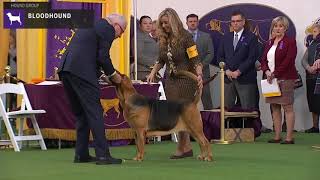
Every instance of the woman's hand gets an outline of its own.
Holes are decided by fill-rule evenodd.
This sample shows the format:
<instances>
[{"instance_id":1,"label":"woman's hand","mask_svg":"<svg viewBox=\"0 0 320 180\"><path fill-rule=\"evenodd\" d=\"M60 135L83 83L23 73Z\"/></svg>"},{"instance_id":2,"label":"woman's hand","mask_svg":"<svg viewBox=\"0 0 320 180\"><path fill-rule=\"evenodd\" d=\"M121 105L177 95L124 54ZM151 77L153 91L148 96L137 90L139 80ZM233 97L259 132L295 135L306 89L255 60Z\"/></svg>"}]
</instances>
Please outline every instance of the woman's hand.
<instances>
[{"instance_id":1,"label":"woman's hand","mask_svg":"<svg viewBox=\"0 0 320 180\"><path fill-rule=\"evenodd\" d=\"M264 73L266 74L268 83L270 83L271 84L274 77L274 74L272 73L268 70Z\"/></svg>"},{"instance_id":2,"label":"woman's hand","mask_svg":"<svg viewBox=\"0 0 320 180\"><path fill-rule=\"evenodd\" d=\"M151 83L155 82L156 78L156 75L159 70L164 66L162 65L161 64L157 62L153 67L150 74L148 76L146 81L149 83Z\"/></svg>"},{"instance_id":3,"label":"woman's hand","mask_svg":"<svg viewBox=\"0 0 320 180\"><path fill-rule=\"evenodd\" d=\"M146 82L151 83L155 82L155 73L153 73L153 71L148 75L147 80L148 81Z\"/></svg>"},{"instance_id":4,"label":"woman's hand","mask_svg":"<svg viewBox=\"0 0 320 180\"><path fill-rule=\"evenodd\" d=\"M320 68L320 59L317 59L314 63L312 67L316 70L319 70Z\"/></svg>"},{"instance_id":5,"label":"woman's hand","mask_svg":"<svg viewBox=\"0 0 320 180\"><path fill-rule=\"evenodd\" d=\"M201 75L200 73L197 77L197 81L198 83L197 84L199 89L201 90L203 87L202 73Z\"/></svg>"},{"instance_id":6,"label":"woman's hand","mask_svg":"<svg viewBox=\"0 0 320 180\"><path fill-rule=\"evenodd\" d=\"M203 74L202 73L202 69L203 67L201 63L200 63L196 66L195 70L196 68L197 77L197 81L198 83L197 84L199 89L202 89L203 87L203 82L202 78Z\"/></svg>"},{"instance_id":7,"label":"woman's hand","mask_svg":"<svg viewBox=\"0 0 320 180\"><path fill-rule=\"evenodd\" d=\"M317 71L315 67L311 66L308 66L310 67L306 67L308 68L306 69L309 74L316 74Z\"/></svg>"}]
</instances>

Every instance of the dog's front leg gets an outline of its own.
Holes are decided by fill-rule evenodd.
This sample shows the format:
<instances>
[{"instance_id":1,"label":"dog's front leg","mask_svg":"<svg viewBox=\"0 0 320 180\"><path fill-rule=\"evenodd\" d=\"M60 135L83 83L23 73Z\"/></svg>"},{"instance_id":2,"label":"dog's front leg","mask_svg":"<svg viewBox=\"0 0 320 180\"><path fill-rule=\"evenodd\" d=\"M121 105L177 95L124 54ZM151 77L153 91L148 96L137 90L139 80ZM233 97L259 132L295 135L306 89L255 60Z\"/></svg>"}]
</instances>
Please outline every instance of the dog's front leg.
<instances>
[{"instance_id":1,"label":"dog's front leg","mask_svg":"<svg viewBox=\"0 0 320 180\"><path fill-rule=\"evenodd\" d=\"M133 158L133 160L140 161L142 161L144 157L144 153L145 137L145 133L146 133L144 128L140 128L136 130L136 139L137 153L136 157Z\"/></svg>"}]
</instances>

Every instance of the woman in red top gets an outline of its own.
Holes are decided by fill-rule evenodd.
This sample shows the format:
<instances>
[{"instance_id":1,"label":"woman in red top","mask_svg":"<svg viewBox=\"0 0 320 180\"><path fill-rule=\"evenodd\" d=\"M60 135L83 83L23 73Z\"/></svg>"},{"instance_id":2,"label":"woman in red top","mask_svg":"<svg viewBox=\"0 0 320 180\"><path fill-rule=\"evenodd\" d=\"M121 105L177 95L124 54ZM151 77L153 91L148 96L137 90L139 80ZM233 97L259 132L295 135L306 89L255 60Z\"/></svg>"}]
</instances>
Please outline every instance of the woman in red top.
<instances>
[{"instance_id":1,"label":"woman in red top","mask_svg":"<svg viewBox=\"0 0 320 180\"><path fill-rule=\"evenodd\" d=\"M297 48L295 39L287 37L285 34L289 26L289 23L288 19L282 16L274 18L271 24L270 32L274 33L275 37L267 42L265 46L264 52L262 56L261 63L261 67L263 71L267 78L268 82L271 82L276 77L280 86L281 92L281 96L277 97L270 97L266 98L266 102L271 104L272 111L272 115L274 123L275 134L274 138L268 141L270 143L294 144L293 135L293 131L295 120L293 108L294 96L294 82L298 77L297 72L295 66L295 60L297 53ZM287 129L287 135L284 141L281 140L281 127L282 121L281 106L284 110L286 119Z\"/></svg>"}]
</instances>

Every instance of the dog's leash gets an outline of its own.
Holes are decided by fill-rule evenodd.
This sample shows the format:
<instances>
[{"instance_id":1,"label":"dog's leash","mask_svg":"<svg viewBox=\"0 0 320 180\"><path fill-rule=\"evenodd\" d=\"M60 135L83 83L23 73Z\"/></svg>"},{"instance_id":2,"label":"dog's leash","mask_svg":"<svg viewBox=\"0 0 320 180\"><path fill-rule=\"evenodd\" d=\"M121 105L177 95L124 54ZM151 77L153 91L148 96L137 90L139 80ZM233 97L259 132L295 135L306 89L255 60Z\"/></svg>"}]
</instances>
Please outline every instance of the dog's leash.
<instances>
[{"instance_id":1,"label":"dog's leash","mask_svg":"<svg viewBox=\"0 0 320 180\"><path fill-rule=\"evenodd\" d=\"M188 77L197 81L197 79L196 75L188 71L182 70L180 71L175 72L173 73L177 76L184 76ZM208 84L217 77L218 73L216 73L210 77L203 82L203 86L207 85ZM121 74L118 70L114 70L118 73Z\"/></svg>"},{"instance_id":2,"label":"dog's leash","mask_svg":"<svg viewBox=\"0 0 320 180\"><path fill-rule=\"evenodd\" d=\"M215 74L207 79L203 82L203 86L204 86L208 84L217 77L218 73L215 73Z\"/></svg>"},{"instance_id":3,"label":"dog's leash","mask_svg":"<svg viewBox=\"0 0 320 180\"><path fill-rule=\"evenodd\" d=\"M185 76L190 78L196 81L197 81L197 76L194 74L188 71L182 70L174 72L174 75L177 76ZM203 82L203 86L204 86L208 84L217 77L218 73L215 73L215 74L204 81Z\"/></svg>"}]
</instances>

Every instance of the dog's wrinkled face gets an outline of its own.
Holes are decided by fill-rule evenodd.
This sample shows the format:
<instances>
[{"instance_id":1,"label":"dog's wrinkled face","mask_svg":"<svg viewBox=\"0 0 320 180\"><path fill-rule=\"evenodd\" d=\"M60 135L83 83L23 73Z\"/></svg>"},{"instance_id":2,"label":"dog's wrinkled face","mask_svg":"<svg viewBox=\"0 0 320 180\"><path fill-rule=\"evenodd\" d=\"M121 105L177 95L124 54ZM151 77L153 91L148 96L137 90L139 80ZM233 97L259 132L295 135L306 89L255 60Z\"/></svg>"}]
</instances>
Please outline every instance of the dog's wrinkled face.
<instances>
[{"instance_id":1,"label":"dog's wrinkled face","mask_svg":"<svg viewBox=\"0 0 320 180\"><path fill-rule=\"evenodd\" d=\"M135 90L131 81L131 79L127 76L123 74L119 74L121 75L121 82L119 84L113 83L114 86L115 84L116 90L117 95L120 100L124 100L126 97L126 96L130 94L130 92L136 91Z\"/></svg>"}]
</instances>

